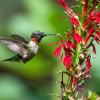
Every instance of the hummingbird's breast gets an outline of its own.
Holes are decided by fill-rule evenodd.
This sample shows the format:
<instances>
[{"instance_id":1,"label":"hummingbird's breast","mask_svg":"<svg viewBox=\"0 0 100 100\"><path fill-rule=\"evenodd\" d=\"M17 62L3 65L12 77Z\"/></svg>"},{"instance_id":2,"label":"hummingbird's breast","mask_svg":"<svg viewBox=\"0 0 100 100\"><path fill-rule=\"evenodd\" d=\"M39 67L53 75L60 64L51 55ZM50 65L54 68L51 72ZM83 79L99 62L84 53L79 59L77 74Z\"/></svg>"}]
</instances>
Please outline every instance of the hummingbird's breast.
<instances>
[{"instance_id":1,"label":"hummingbird's breast","mask_svg":"<svg viewBox=\"0 0 100 100\"><path fill-rule=\"evenodd\" d=\"M30 60L37 54L39 46L37 45L39 44L32 41L30 41L28 45L30 47L28 49L24 50L24 52L22 56L22 60L21 58L22 62L24 62L24 63Z\"/></svg>"}]
</instances>

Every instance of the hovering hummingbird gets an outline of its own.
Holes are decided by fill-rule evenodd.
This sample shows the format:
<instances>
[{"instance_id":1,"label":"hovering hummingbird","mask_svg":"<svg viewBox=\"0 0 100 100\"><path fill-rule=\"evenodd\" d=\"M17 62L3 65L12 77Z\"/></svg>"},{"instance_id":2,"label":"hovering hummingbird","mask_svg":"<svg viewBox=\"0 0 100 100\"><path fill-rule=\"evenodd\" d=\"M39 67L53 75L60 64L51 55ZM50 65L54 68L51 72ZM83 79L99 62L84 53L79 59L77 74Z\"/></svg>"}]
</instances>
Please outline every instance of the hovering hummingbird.
<instances>
[{"instance_id":1,"label":"hovering hummingbird","mask_svg":"<svg viewBox=\"0 0 100 100\"><path fill-rule=\"evenodd\" d=\"M37 53L39 46L38 45L41 40L44 36L51 35L57 35L55 34L45 34L44 32L36 31L34 32L33 32L31 36L31 40L29 41L22 37L18 35L12 35L10 36L14 39L12 39L1 37L0 39L0 43L6 46L13 51L19 53L14 56L10 58L3 60L4 61L12 61L25 63L32 59Z\"/></svg>"}]
</instances>

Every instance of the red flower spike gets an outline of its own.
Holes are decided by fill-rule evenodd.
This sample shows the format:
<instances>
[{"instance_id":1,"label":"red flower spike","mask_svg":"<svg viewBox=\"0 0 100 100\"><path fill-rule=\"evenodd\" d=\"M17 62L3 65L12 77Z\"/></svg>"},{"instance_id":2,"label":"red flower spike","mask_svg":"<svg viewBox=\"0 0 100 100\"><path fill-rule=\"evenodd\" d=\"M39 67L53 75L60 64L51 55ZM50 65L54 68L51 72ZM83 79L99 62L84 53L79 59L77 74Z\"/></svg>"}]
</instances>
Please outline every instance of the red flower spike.
<instances>
[{"instance_id":1,"label":"red flower spike","mask_svg":"<svg viewBox=\"0 0 100 100\"><path fill-rule=\"evenodd\" d=\"M60 56L61 52L61 50L62 46L60 45L54 52L53 56L57 55L56 56L56 57Z\"/></svg>"}]
</instances>

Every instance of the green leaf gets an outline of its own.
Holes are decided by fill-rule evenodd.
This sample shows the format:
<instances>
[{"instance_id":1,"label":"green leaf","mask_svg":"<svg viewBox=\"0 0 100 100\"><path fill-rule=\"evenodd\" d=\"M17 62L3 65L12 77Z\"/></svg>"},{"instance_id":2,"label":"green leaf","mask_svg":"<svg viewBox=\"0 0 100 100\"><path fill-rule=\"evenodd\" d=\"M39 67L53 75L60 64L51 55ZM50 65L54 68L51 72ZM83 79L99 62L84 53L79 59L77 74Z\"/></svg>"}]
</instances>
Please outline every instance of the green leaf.
<instances>
[{"instance_id":1,"label":"green leaf","mask_svg":"<svg viewBox=\"0 0 100 100\"><path fill-rule=\"evenodd\" d=\"M52 94L48 93L48 95L50 95L55 96L60 98L60 95L56 94Z\"/></svg>"},{"instance_id":2,"label":"green leaf","mask_svg":"<svg viewBox=\"0 0 100 100\"><path fill-rule=\"evenodd\" d=\"M63 73L67 74L70 78L70 73L67 71L63 71Z\"/></svg>"},{"instance_id":3,"label":"green leaf","mask_svg":"<svg viewBox=\"0 0 100 100\"><path fill-rule=\"evenodd\" d=\"M88 99L93 100L99 100L95 97L97 97L96 93L91 91L88 91Z\"/></svg>"},{"instance_id":4,"label":"green leaf","mask_svg":"<svg viewBox=\"0 0 100 100\"><path fill-rule=\"evenodd\" d=\"M74 5L76 6L72 6L71 9L75 7L82 7L79 5Z\"/></svg>"}]
</instances>

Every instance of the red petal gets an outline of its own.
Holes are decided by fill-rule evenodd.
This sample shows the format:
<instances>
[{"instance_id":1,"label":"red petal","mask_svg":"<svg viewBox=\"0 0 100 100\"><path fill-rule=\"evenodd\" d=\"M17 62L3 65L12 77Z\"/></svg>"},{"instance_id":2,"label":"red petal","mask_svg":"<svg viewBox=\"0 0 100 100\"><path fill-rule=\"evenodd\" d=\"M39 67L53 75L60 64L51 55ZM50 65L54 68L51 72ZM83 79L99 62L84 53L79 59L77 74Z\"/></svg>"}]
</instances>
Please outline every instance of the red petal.
<instances>
[{"instance_id":1,"label":"red petal","mask_svg":"<svg viewBox=\"0 0 100 100\"><path fill-rule=\"evenodd\" d=\"M95 31L95 34L96 32L99 37L100 39L100 31Z\"/></svg>"},{"instance_id":2,"label":"red petal","mask_svg":"<svg viewBox=\"0 0 100 100\"><path fill-rule=\"evenodd\" d=\"M84 38L83 43L85 46L87 42L94 32L94 29L92 28L88 30L88 35Z\"/></svg>"},{"instance_id":3,"label":"red petal","mask_svg":"<svg viewBox=\"0 0 100 100\"><path fill-rule=\"evenodd\" d=\"M54 45L61 44L60 42L62 41L60 40L59 42L56 43L52 43L47 46L53 45L56 44Z\"/></svg>"},{"instance_id":4,"label":"red petal","mask_svg":"<svg viewBox=\"0 0 100 100\"><path fill-rule=\"evenodd\" d=\"M92 44L94 54L96 54L96 51L95 46L96 45Z\"/></svg>"},{"instance_id":5,"label":"red petal","mask_svg":"<svg viewBox=\"0 0 100 100\"><path fill-rule=\"evenodd\" d=\"M57 0L58 3L65 7L65 8L68 12L70 15L72 11L71 11L67 5L64 0Z\"/></svg>"},{"instance_id":6,"label":"red petal","mask_svg":"<svg viewBox=\"0 0 100 100\"><path fill-rule=\"evenodd\" d=\"M86 21L83 27L82 28L83 32L84 31L90 22L91 24L94 20L94 16L92 15L90 15L88 19Z\"/></svg>"},{"instance_id":7,"label":"red petal","mask_svg":"<svg viewBox=\"0 0 100 100\"><path fill-rule=\"evenodd\" d=\"M60 64L62 62L63 54L61 55Z\"/></svg>"},{"instance_id":8,"label":"red petal","mask_svg":"<svg viewBox=\"0 0 100 100\"><path fill-rule=\"evenodd\" d=\"M80 44L81 41L82 43L82 39L80 35L78 34L74 34L74 40L75 40Z\"/></svg>"},{"instance_id":9,"label":"red petal","mask_svg":"<svg viewBox=\"0 0 100 100\"><path fill-rule=\"evenodd\" d=\"M77 24L79 27L79 22L73 15L73 18L71 18L71 22L75 25Z\"/></svg>"},{"instance_id":10,"label":"red petal","mask_svg":"<svg viewBox=\"0 0 100 100\"><path fill-rule=\"evenodd\" d=\"M86 21L83 27L82 28L83 32L85 30L89 23L89 21Z\"/></svg>"},{"instance_id":11,"label":"red petal","mask_svg":"<svg viewBox=\"0 0 100 100\"><path fill-rule=\"evenodd\" d=\"M67 41L69 42L66 42L66 44L71 51L71 48L73 48L73 43L71 41Z\"/></svg>"},{"instance_id":12,"label":"red petal","mask_svg":"<svg viewBox=\"0 0 100 100\"><path fill-rule=\"evenodd\" d=\"M71 58L67 55L66 55L63 61L64 66L67 66L68 70L70 65L71 67Z\"/></svg>"},{"instance_id":13,"label":"red petal","mask_svg":"<svg viewBox=\"0 0 100 100\"><path fill-rule=\"evenodd\" d=\"M86 72L83 77L85 78L89 72L91 67L93 66L91 65L90 60L91 56L88 56L87 59L86 63L87 61L87 67Z\"/></svg>"},{"instance_id":14,"label":"red petal","mask_svg":"<svg viewBox=\"0 0 100 100\"><path fill-rule=\"evenodd\" d=\"M75 86L76 82L74 75L72 75L71 80L74 84Z\"/></svg>"},{"instance_id":15,"label":"red petal","mask_svg":"<svg viewBox=\"0 0 100 100\"><path fill-rule=\"evenodd\" d=\"M69 34L73 32L68 32L65 36L69 35Z\"/></svg>"},{"instance_id":16,"label":"red petal","mask_svg":"<svg viewBox=\"0 0 100 100\"><path fill-rule=\"evenodd\" d=\"M73 57L75 56L71 53L73 52L69 52L72 57Z\"/></svg>"},{"instance_id":17,"label":"red petal","mask_svg":"<svg viewBox=\"0 0 100 100\"><path fill-rule=\"evenodd\" d=\"M96 20L97 24L98 23L100 22L100 12L98 12L98 14L97 12L95 16L94 16Z\"/></svg>"},{"instance_id":18,"label":"red petal","mask_svg":"<svg viewBox=\"0 0 100 100\"><path fill-rule=\"evenodd\" d=\"M95 39L98 44L99 44L100 41L98 37L96 36L95 35Z\"/></svg>"},{"instance_id":19,"label":"red petal","mask_svg":"<svg viewBox=\"0 0 100 100\"><path fill-rule=\"evenodd\" d=\"M53 56L57 55L56 56L56 57L60 56L61 52L61 50L62 46L60 45L54 52Z\"/></svg>"},{"instance_id":20,"label":"red petal","mask_svg":"<svg viewBox=\"0 0 100 100\"><path fill-rule=\"evenodd\" d=\"M88 0L86 0L84 10L83 8L83 12L87 12L88 6Z\"/></svg>"}]
</instances>

